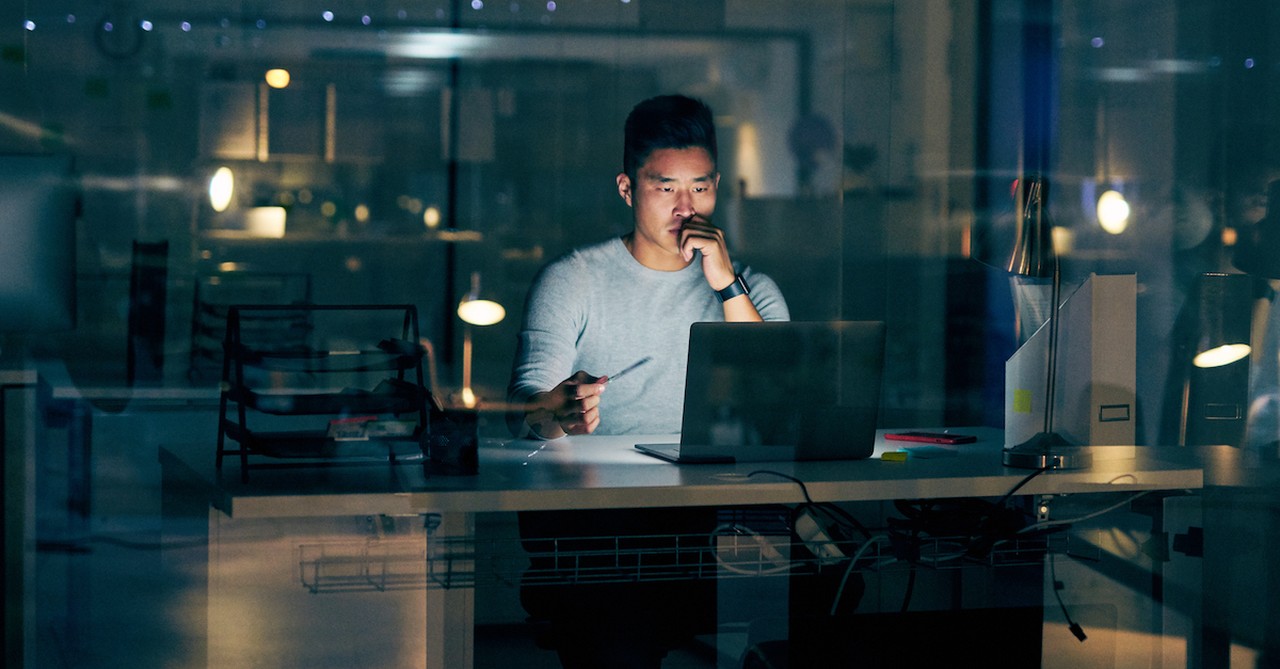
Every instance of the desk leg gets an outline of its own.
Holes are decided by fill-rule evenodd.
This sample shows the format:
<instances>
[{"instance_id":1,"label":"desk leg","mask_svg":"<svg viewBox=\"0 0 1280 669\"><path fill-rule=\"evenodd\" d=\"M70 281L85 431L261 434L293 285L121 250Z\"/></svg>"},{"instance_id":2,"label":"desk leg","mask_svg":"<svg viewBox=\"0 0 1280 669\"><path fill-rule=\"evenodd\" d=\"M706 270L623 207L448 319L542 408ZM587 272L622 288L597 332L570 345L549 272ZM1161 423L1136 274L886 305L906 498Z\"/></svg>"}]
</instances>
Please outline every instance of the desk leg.
<instances>
[{"instance_id":1,"label":"desk leg","mask_svg":"<svg viewBox=\"0 0 1280 669\"><path fill-rule=\"evenodd\" d=\"M160 559L160 572L156 575L162 582L175 584L166 598L182 606L174 616L175 624L163 633L171 648L179 649L182 666L197 668L209 666L208 628L210 549L211 528L216 528L219 511L210 506L208 489L204 483L191 476L185 467L161 457L161 534L164 539Z\"/></svg>"},{"instance_id":2,"label":"desk leg","mask_svg":"<svg viewBox=\"0 0 1280 669\"><path fill-rule=\"evenodd\" d=\"M444 589L436 583L429 583L426 592L426 668L431 669L470 669L474 662L474 630L475 602L474 589L469 582ZM428 531L427 550L429 556L434 554L437 548L433 540L437 537L473 537L475 530L474 514L461 512L434 514L440 521L438 526ZM453 566L457 573L470 574L474 566L455 562Z\"/></svg>"},{"instance_id":3,"label":"desk leg","mask_svg":"<svg viewBox=\"0 0 1280 669\"><path fill-rule=\"evenodd\" d=\"M4 632L0 653L5 659L5 667L35 667L35 637L34 616L36 603L32 593L35 580L34 433L35 393L32 385L4 383L0 389L0 478L3 482L2 490L4 523L0 531L0 546L4 554L4 603L3 608Z\"/></svg>"}]
</instances>

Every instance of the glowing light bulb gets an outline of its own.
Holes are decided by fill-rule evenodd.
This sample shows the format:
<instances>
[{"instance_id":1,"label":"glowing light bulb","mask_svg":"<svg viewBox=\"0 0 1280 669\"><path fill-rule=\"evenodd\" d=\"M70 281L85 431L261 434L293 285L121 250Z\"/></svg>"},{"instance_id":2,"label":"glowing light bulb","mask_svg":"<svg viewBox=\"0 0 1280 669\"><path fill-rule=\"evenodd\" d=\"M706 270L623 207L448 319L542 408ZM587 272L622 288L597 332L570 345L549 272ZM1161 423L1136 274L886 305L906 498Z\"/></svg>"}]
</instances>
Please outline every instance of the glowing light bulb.
<instances>
[{"instance_id":1,"label":"glowing light bulb","mask_svg":"<svg viewBox=\"0 0 1280 669\"><path fill-rule=\"evenodd\" d=\"M477 404L477 398L473 390L469 385L462 388L460 394L460 398L464 406L468 408L474 408Z\"/></svg>"},{"instance_id":2,"label":"glowing light bulb","mask_svg":"<svg viewBox=\"0 0 1280 669\"><path fill-rule=\"evenodd\" d=\"M436 207L432 206L426 208L423 214L424 225L428 228L434 228L438 227L441 221L441 217L440 210Z\"/></svg>"},{"instance_id":3,"label":"glowing light bulb","mask_svg":"<svg viewBox=\"0 0 1280 669\"><path fill-rule=\"evenodd\" d=\"M287 87L291 80L291 75L287 69L279 68L274 68L267 71L264 78L267 84L271 87L277 89L282 89Z\"/></svg>"},{"instance_id":4,"label":"glowing light bulb","mask_svg":"<svg viewBox=\"0 0 1280 669\"><path fill-rule=\"evenodd\" d=\"M1126 229L1131 210L1129 205L1122 194L1114 190L1108 190L1099 197L1097 205L1097 215L1100 226L1109 233L1115 235L1123 233Z\"/></svg>"},{"instance_id":5,"label":"glowing light bulb","mask_svg":"<svg viewBox=\"0 0 1280 669\"><path fill-rule=\"evenodd\" d=\"M215 212L223 212L229 207L234 191L234 176L230 168L224 166L218 168L210 180L208 191L211 205Z\"/></svg>"}]
</instances>

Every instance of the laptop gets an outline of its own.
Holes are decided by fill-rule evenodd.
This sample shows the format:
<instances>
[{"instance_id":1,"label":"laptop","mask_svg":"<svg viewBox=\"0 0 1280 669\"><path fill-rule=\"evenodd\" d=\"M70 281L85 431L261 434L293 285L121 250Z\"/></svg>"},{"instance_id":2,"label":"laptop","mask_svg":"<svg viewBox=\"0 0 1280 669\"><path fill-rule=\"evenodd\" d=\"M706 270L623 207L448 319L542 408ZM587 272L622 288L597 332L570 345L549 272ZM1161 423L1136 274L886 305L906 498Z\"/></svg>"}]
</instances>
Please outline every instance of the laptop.
<instances>
[{"instance_id":1,"label":"laptop","mask_svg":"<svg viewBox=\"0 0 1280 669\"><path fill-rule=\"evenodd\" d=\"M885 329L882 321L774 321L762 323L702 322L691 325L680 443L634 445L641 452L677 463L718 463L764 461L863 459L871 456L874 446L883 372Z\"/></svg>"}]
</instances>

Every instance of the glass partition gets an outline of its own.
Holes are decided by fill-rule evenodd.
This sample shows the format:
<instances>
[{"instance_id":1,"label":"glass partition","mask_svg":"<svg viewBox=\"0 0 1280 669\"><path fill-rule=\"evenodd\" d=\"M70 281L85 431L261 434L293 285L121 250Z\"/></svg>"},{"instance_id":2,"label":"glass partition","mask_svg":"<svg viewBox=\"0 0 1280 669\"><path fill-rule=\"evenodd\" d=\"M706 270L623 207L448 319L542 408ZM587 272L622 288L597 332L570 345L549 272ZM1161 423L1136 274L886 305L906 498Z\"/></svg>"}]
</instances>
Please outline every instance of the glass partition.
<instances>
[{"instance_id":1,"label":"glass partition","mask_svg":"<svg viewBox=\"0 0 1280 669\"><path fill-rule=\"evenodd\" d=\"M885 318L901 347L890 357L884 413L887 423L1000 422L1000 366L1015 344L1013 299L998 267L1011 242L1011 181L1022 173L1045 173L1053 184L1052 208L1069 285L1094 272L1139 274L1143 378L1140 441L1169 442L1176 402L1175 322L1197 273L1232 268L1232 252L1265 214L1265 190L1275 163L1269 30L1263 3L1229 11L1211 3L827 1L796 10L762 0L685 3L655 1L381 3L358 9L228 2L95 4L72 1L11 9L3 72L3 151L74 155L83 196L78 226L79 326L31 344L91 386L125 378L131 243L168 241L164 380L183 382L194 286L209 273L271 271L311 274L316 302L414 302L439 355L445 392L457 390L461 325L452 312L475 271L511 310L505 322L475 331L477 378L492 398L504 385L524 293L536 268L573 246L626 230L629 213L613 191L624 115L636 101L667 90L695 94L713 104L724 149L722 224L743 259L777 277L800 318ZM212 201L210 180L220 167L232 174L230 191Z\"/></svg>"},{"instance_id":2,"label":"glass partition","mask_svg":"<svg viewBox=\"0 0 1280 669\"><path fill-rule=\"evenodd\" d=\"M1273 184L1280 176L1279 7L1267 0L811 0L451 0L316 2L30 0L0 8L0 153L71 156L77 185L75 327L48 334L3 334L3 355L38 359L58 387L82 391L98 411L116 412L145 386L217 397L216 336L201 330L200 310L235 285L254 285L244 301L416 305L429 348L433 390L454 404L465 386L485 405L503 399L529 284L541 266L576 246L628 231L631 212L617 195L623 120L636 101L668 91L699 96L715 109L722 176L717 224L726 230L736 258L777 279L797 320L884 320L888 345L879 426L1002 425L1006 409L1005 362L1043 317L1024 314L1005 264L1016 234L1015 179L1037 173L1052 183L1049 205L1066 296L1092 274L1137 275L1135 441L1141 445L1194 445L1202 437L1274 458L1280 434L1274 294L1280 271ZM1206 310L1244 302L1250 313L1251 354L1214 373L1192 365ZM474 276L507 315L494 325L467 325L455 313ZM1249 300L1201 300L1210 273L1247 274ZM124 482L154 473L118 452ZM485 436L508 435L495 410L481 424ZM145 349L148 373L131 368Z\"/></svg>"}]
</instances>

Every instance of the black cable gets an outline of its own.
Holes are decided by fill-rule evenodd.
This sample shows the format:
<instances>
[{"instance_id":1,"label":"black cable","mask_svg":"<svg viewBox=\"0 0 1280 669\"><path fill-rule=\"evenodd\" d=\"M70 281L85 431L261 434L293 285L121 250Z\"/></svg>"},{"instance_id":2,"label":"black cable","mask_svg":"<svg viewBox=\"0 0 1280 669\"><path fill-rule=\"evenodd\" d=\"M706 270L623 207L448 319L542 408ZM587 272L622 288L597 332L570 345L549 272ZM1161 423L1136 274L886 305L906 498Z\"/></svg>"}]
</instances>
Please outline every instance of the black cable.
<instances>
[{"instance_id":1,"label":"black cable","mask_svg":"<svg viewBox=\"0 0 1280 669\"><path fill-rule=\"evenodd\" d=\"M996 504L996 506L1001 506L1018 490L1037 476L1049 470L1048 468L1040 468L1033 471L1032 473L1025 477L1005 494Z\"/></svg>"},{"instance_id":2,"label":"black cable","mask_svg":"<svg viewBox=\"0 0 1280 669\"><path fill-rule=\"evenodd\" d=\"M749 478L758 474L770 474L792 481L798 485L805 499L808 504L814 504L803 481L795 477L773 470L755 470L745 475Z\"/></svg>"},{"instance_id":3,"label":"black cable","mask_svg":"<svg viewBox=\"0 0 1280 669\"><path fill-rule=\"evenodd\" d=\"M972 505L967 508L950 508L939 510L938 502L921 500L913 502L894 500L895 507L905 518L908 531L894 530L891 525L888 531L891 538L897 536L916 551L921 537L931 533L922 525L930 525L936 530L939 526L952 527L965 524L967 518L974 518ZM1036 477L1050 470L1046 468L1038 468L1024 477L995 502L986 507L973 522L970 552L984 553L997 539L991 521L998 512L1006 509L1005 505L1013 495ZM772 470L755 470L746 475L750 477L760 474L770 474L792 481L798 485L804 497L806 506L821 510L830 516L844 519L870 540L872 536L862 524L840 507L831 504L814 502L803 481L790 475ZM1080 625L1071 619L1060 594L1063 584L1057 581L1052 552L1049 553L1050 563L1055 596L1073 634L1083 642L1087 636ZM911 601L917 576L918 556L910 552L904 557L910 566L906 588L900 611L907 612Z\"/></svg>"},{"instance_id":4,"label":"black cable","mask_svg":"<svg viewBox=\"0 0 1280 669\"><path fill-rule=\"evenodd\" d=\"M1058 580L1056 576L1056 565L1053 553L1048 554L1051 572L1051 579L1055 597L1071 632L1080 642L1084 642L1088 638L1082 627L1072 619L1061 597L1060 591L1065 587L1063 583Z\"/></svg>"},{"instance_id":5,"label":"black cable","mask_svg":"<svg viewBox=\"0 0 1280 669\"><path fill-rule=\"evenodd\" d=\"M748 478L760 474L771 474L792 481L798 485L806 501L806 506L821 510L838 522L840 518L853 527L867 539L871 539L872 535L865 526L845 510L833 504L814 502L807 489L806 485L801 479L773 470L755 470L747 474ZM803 508L796 508L793 518L800 512Z\"/></svg>"},{"instance_id":6,"label":"black cable","mask_svg":"<svg viewBox=\"0 0 1280 669\"><path fill-rule=\"evenodd\" d=\"M905 613L908 609L912 597L917 574L918 564L913 561L910 565L908 576L907 586L904 594L904 598L899 612Z\"/></svg>"},{"instance_id":7,"label":"black cable","mask_svg":"<svg viewBox=\"0 0 1280 669\"><path fill-rule=\"evenodd\" d=\"M865 526L849 513L845 510L834 504L822 503L819 507L828 512L839 516L856 529L868 540L872 539L872 534Z\"/></svg>"},{"instance_id":8,"label":"black cable","mask_svg":"<svg viewBox=\"0 0 1280 669\"><path fill-rule=\"evenodd\" d=\"M1008 511L1012 511L1006 505L1009 499L1020 489L1036 477L1046 472L1049 468L1038 468L1026 476L1011 488L980 517L975 525L974 531L970 537L970 554L976 557L985 556L1002 536L1017 532L1020 528L1012 526L1022 521L1020 516L1016 521ZM996 514L1000 514L1000 518L996 519Z\"/></svg>"}]
</instances>

